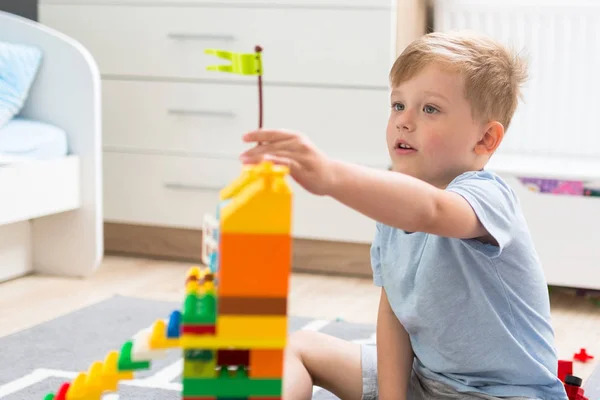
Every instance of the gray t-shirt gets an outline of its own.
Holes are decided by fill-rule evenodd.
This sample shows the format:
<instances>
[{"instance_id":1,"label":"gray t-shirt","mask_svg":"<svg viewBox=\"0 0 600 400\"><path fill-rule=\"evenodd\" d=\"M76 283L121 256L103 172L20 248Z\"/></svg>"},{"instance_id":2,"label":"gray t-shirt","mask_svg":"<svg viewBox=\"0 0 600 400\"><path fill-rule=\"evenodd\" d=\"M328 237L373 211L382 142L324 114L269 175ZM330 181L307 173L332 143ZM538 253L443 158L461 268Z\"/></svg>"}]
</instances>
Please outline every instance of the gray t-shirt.
<instances>
[{"instance_id":1,"label":"gray t-shirt","mask_svg":"<svg viewBox=\"0 0 600 400\"><path fill-rule=\"evenodd\" d=\"M415 356L414 370L423 376L448 384L460 392L477 392L499 397L519 396L547 399L567 399L563 384L557 377L557 357L551 320L547 283L516 194L500 177L487 171L475 171L462 174L452 181L446 190L455 192L467 200L498 245L487 244L474 239L447 238L421 232L410 233L378 223L371 256L375 285L384 287L393 311L409 334Z\"/></svg>"}]
</instances>

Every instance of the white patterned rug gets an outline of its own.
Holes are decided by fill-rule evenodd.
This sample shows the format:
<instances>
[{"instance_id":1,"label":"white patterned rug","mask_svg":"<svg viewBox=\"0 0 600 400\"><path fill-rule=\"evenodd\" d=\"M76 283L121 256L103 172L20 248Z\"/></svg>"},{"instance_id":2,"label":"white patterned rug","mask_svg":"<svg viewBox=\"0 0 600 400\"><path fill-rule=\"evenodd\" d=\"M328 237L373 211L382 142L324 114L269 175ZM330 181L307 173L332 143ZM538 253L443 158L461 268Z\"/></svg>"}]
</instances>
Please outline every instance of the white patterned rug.
<instances>
[{"instance_id":1,"label":"white patterned rug","mask_svg":"<svg viewBox=\"0 0 600 400\"><path fill-rule=\"evenodd\" d=\"M173 310L180 308L180 303L165 302L117 296L107 300L12 335L0 338L0 399L11 400L43 400L47 393L55 393L63 382L72 380L79 372L86 371L93 361L102 361L109 350L120 350L122 344L142 329L150 326L155 320L167 318ZM182 363L179 352L173 351L166 358L153 361L151 370L136 372L136 378L130 381L122 381L118 394L106 394L102 400L180 400ZM341 338L366 343L374 343L375 327L344 322L313 320L304 318L290 317L289 332L304 329L318 330ZM314 399L336 399L330 393L315 387Z\"/></svg>"}]
</instances>

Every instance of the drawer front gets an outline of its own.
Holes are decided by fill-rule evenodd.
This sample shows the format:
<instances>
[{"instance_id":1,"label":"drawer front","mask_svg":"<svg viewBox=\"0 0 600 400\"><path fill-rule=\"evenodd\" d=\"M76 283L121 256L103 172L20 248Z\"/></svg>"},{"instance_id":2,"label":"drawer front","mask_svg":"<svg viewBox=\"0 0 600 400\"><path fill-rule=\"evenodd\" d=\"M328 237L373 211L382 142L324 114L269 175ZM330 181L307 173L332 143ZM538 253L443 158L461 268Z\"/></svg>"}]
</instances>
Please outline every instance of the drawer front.
<instances>
[{"instance_id":1,"label":"drawer front","mask_svg":"<svg viewBox=\"0 0 600 400\"><path fill-rule=\"evenodd\" d=\"M382 9L367 10L357 9L310 8L280 9L276 8L174 7L99 6L91 5L41 5L39 21L76 39L89 49L98 64L103 75L196 79L230 80L254 83L257 78L216 72L206 70L207 65L228 64L226 60L203 54L206 48L217 48L239 52L252 52L256 44L263 46L264 81L269 82L387 87L389 69L392 62L392 41L393 35L390 12Z\"/></svg>"},{"instance_id":2,"label":"drawer front","mask_svg":"<svg viewBox=\"0 0 600 400\"><path fill-rule=\"evenodd\" d=\"M203 214L214 213L219 200L218 192L224 183L236 178L237 172L232 161L215 159L197 159L181 157L171 157L156 155L144 155L104 152L103 168L104 190L104 215L106 221L195 228L201 229Z\"/></svg>"},{"instance_id":3,"label":"drawer front","mask_svg":"<svg viewBox=\"0 0 600 400\"><path fill-rule=\"evenodd\" d=\"M220 0L218 4L224 7L246 6L261 7L328 7L351 8L355 7L368 8L396 8L396 0L264 0L260 1L254 0ZM104 4L141 5L148 5L149 0L45 0L39 0L39 4L61 4L65 5L82 4L93 4L100 5ZM161 4L178 6L187 5L214 6L216 2L213 0L153 0L151 4Z\"/></svg>"},{"instance_id":4,"label":"drawer front","mask_svg":"<svg viewBox=\"0 0 600 400\"><path fill-rule=\"evenodd\" d=\"M201 229L203 215L207 213L214 214L218 199L218 191L237 177L240 171L240 164L234 159L191 158L159 155L148 155L104 152L104 215L107 222L115 222ZM294 237L355 242L371 242L374 232L374 222L329 198L314 196L303 190L289 178L294 191L293 232Z\"/></svg>"},{"instance_id":5,"label":"drawer front","mask_svg":"<svg viewBox=\"0 0 600 400\"><path fill-rule=\"evenodd\" d=\"M105 149L116 149L140 150L170 154L205 154L237 158L246 145L241 140L242 134L258 126L257 87L249 85L201 84L103 80L103 137ZM385 131L389 110L388 91L381 90L335 89L267 86L264 91L264 126L289 129L305 133L323 150L331 156L370 165L387 165L388 155L385 142Z\"/></svg>"}]
</instances>

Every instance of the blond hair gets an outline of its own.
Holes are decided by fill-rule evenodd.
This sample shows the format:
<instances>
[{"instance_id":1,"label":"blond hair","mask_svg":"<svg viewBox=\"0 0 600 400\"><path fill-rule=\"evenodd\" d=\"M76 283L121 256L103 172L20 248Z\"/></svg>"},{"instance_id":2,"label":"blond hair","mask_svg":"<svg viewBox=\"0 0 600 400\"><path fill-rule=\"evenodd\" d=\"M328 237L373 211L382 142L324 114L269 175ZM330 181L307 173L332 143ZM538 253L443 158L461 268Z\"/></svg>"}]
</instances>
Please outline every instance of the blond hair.
<instances>
[{"instance_id":1,"label":"blond hair","mask_svg":"<svg viewBox=\"0 0 600 400\"><path fill-rule=\"evenodd\" d=\"M395 87L412 77L430 63L435 63L463 75L465 86L465 96L471 105L474 118L486 122L497 119L507 130L522 95L520 87L527 79L526 61L498 42L490 38L470 32L433 32L419 38L408 45L392 66L390 73L390 82Z\"/></svg>"}]
</instances>

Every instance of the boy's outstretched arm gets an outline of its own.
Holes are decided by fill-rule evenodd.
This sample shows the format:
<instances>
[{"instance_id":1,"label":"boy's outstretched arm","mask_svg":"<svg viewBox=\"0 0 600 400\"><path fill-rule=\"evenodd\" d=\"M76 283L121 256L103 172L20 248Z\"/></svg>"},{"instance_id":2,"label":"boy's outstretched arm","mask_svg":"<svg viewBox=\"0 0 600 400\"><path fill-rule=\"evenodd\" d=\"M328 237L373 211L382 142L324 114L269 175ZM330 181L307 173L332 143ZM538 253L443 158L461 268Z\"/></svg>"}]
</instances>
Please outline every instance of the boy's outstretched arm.
<instances>
[{"instance_id":1,"label":"boy's outstretched arm","mask_svg":"<svg viewBox=\"0 0 600 400\"><path fill-rule=\"evenodd\" d=\"M327 195L377 221L409 232L425 232L441 236L467 239L487 236L487 232L468 202L458 194L437 188L423 181L401 173L375 169L332 159L325 155L304 136L298 133L282 130L259 130L245 134L243 140L261 144L241 154L243 162L254 163L266 158L289 166L294 179L307 190L318 195Z\"/></svg>"},{"instance_id":2,"label":"boy's outstretched arm","mask_svg":"<svg viewBox=\"0 0 600 400\"><path fill-rule=\"evenodd\" d=\"M378 396L382 400L394 399L397 400L405 400L412 371L412 367L414 356L408 333L404 328L396 317L390 306L384 289L382 287L378 314L376 335L377 341Z\"/></svg>"},{"instance_id":3,"label":"boy's outstretched arm","mask_svg":"<svg viewBox=\"0 0 600 400\"><path fill-rule=\"evenodd\" d=\"M335 199L373 219L388 225L411 232L425 232L441 236L461 238L477 238L488 234L470 205L460 194L440 189L419 179L398 172L384 171L332 159L331 166L333 170L331 183L327 194Z\"/></svg>"}]
</instances>

